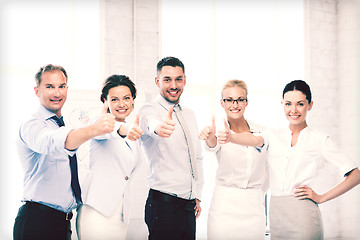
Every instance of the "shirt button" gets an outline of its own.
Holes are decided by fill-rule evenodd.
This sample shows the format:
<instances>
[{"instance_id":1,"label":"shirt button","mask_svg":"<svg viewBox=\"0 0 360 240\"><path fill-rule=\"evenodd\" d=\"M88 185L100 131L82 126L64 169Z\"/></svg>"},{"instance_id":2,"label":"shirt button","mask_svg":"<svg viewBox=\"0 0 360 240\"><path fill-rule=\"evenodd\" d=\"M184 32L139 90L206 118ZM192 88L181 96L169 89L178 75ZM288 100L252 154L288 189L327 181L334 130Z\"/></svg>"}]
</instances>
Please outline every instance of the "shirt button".
<instances>
[{"instance_id":1,"label":"shirt button","mask_svg":"<svg viewBox=\"0 0 360 240\"><path fill-rule=\"evenodd\" d=\"M126 182L129 178L128 176L125 176L125 177Z\"/></svg>"}]
</instances>

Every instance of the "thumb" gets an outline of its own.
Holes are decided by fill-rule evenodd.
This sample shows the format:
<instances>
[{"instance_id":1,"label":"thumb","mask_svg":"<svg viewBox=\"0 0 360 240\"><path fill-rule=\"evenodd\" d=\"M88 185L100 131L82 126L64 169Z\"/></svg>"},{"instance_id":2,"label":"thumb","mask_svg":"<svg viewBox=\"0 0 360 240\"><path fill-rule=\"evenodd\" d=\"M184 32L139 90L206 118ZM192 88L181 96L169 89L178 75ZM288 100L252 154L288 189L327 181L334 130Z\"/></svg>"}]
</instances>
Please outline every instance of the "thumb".
<instances>
[{"instance_id":1,"label":"thumb","mask_svg":"<svg viewBox=\"0 0 360 240\"><path fill-rule=\"evenodd\" d=\"M135 120L134 125L139 126L139 114L137 114Z\"/></svg>"},{"instance_id":2,"label":"thumb","mask_svg":"<svg viewBox=\"0 0 360 240\"><path fill-rule=\"evenodd\" d=\"M168 116L168 119L172 120L173 106L171 106L172 107L169 107L168 114L167 118Z\"/></svg>"},{"instance_id":3,"label":"thumb","mask_svg":"<svg viewBox=\"0 0 360 240\"><path fill-rule=\"evenodd\" d=\"M107 100L105 100L103 106L102 112L103 114L107 114L108 112L109 106Z\"/></svg>"},{"instance_id":4,"label":"thumb","mask_svg":"<svg viewBox=\"0 0 360 240\"><path fill-rule=\"evenodd\" d=\"M215 121L215 117L213 114L212 119L212 129L215 130L216 128Z\"/></svg>"},{"instance_id":5,"label":"thumb","mask_svg":"<svg viewBox=\"0 0 360 240\"><path fill-rule=\"evenodd\" d=\"M224 125L226 130L229 130L230 129L228 125L228 123L226 119L224 119Z\"/></svg>"}]
</instances>

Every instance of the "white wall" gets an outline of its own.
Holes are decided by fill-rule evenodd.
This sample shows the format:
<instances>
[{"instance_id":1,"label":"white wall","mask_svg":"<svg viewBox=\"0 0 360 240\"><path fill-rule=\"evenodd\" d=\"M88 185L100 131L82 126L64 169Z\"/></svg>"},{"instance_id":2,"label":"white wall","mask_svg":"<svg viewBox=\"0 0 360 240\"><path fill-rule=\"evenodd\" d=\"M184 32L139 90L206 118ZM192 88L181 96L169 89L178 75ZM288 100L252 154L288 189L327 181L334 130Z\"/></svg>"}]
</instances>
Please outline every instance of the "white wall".
<instances>
[{"instance_id":1,"label":"white wall","mask_svg":"<svg viewBox=\"0 0 360 240\"><path fill-rule=\"evenodd\" d=\"M81 89L85 93L98 87L99 71L99 12L98 1L85 2L76 0L68 1L26 1L15 0L13 1L0 1L0 32L1 36L0 47L1 109L2 113L1 124L1 192L0 206L1 212L0 239L12 239L12 229L18 208L21 204L23 172L15 147L15 140L20 124L26 116L33 112L39 104L33 90L35 84L34 75L40 67L49 63L63 65L69 74L69 97L71 98L75 89ZM71 107L67 104L66 108Z\"/></svg>"},{"instance_id":2,"label":"white wall","mask_svg":"<svg viewBox=\"0 0 360 240\"><path fill-rule=\"evenodd\" d=\"M359 164L359 153L358 149L359 141L357 123L359 119L358 97L359 83L359 73L358 68L360 53L359 35L360 25L359 17L360 11L358 0L305 0L305 28L306 74L314 95L314 106L309 117L312 125L321 130L329 133L347 154ZM357 239L360 233L358 226L360 216L359 195L359 186L339 198L320 205L322 212L326 238ZM319 176L318 185L319 192L324 192L343 179L331 166L326 165Z\"/></svg>"},{"instance_id":3,"label":"white wall","mask_svg":"<svg viewBox=\"0 0 360 240\"><path fill-rule=\"evenodd\" d=\"M247 117L263 124L276 125L282 123L280 101L280 93L284 84L290 80L303 78L309 82L314 93L315 106L309 116L310 123L334 136L344 150L354 159L359 159L360 153L358 149L360 132L355 123L359 121L359 66L359 0L312 0L296 1L273 0L269 1L183 1L177 5L176 1L140 0L99 1L29 2L17 0L0 2L1 27L0 62L2 117L0 121L3 135L1 143L1 190L5 193L0 200L2 213L0 239L11 239L13 222L19 206L22 193L22 174L20 163L15 152L14 142L17 130L24 116L32 112L39 102L32 91L34 84L33 76L40 66L49 63L64 65L69 74L69 99L64 110L68 114L67 119L75 124L81 124L75 118L83 110L90 115L99 106L98 95L102 81L109 75L115 73L127 74L134 79L139 90L136 108L143 102L153 99L157 92L154 82L156 61L167 55L175 55L185 62L188 80L183 99L184 103L191 105L197 110L200 128L215 113L222 117L218 104L219 93L222 83L230 78L241 78L249 84L250 100ZM359 236L359 187L346 195L323 207L326 236L348 238ZM204 152L207 161L203 206L204 210L198 222L198 238L206 238L206 210L210 202L216 162L213 156ZM145 193L146 164L139 174L134 197L136 204L133 219L142 221ZM138 230L136 221L130 225L130 234L146 234L146 229ZM319 181L319 189L332 185L331 181ZM333 182L342 179L334 176Z\"/></svg>"}]
</instances>

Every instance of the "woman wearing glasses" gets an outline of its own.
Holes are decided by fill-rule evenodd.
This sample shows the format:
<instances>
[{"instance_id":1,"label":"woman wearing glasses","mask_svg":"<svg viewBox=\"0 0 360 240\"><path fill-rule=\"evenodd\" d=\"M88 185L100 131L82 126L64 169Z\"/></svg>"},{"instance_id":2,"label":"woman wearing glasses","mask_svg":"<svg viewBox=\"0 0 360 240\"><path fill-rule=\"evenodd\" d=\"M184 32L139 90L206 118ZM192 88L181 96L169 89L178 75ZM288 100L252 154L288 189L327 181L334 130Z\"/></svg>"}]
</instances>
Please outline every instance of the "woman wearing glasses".
<instances>
[{"instance_id":1,"label":"woman wearing glasses","mask_svg":"<svg viewBox=\"0 0 360 240\"><path fill-rule=\"evenodd\" d=\"M141 137L142 131L138 125L138 117L132 126L125 124L125 120L134 109L134 100L136 96L136 89L134 84L127 76L121 75L113 75L106 79L102 91L101 100L104 104L104 110L103 114L109 114L113 115L116 121L115 127L113 132L96 138L91 140L90 145L90 155L89 172L82 187L83 191L82 197L84 201L82 206L79 211L77 221L78 234L80 239L126 239L127 225L129 217L129 194L130 182L135 170L140 163L141 155L137 139Z\"/></svg>"},{"instance_id":2,"label":"woman wearing glasses","mask_svg":"<svg viewBox=\"0 0 360 240\"><path fill-rule=\"evenodd\" d=\"M360 183L360 172L356 163L348 159L329 136L308 126L306 120L307 113L312 109L313 103L310 88L307 83L301 80L296 80L287 84L283 91L283 99L282 103L285 115L289 123L287 129L268 131L262 136L256 136L245 133L235 134L226 130L217 136L221 143L229 142L250 146L261 146L268 143L268 157L269 177L271 193L270 216L270 234L272 240L283 239L303 239L308 240L323 239L323 231L322 220L318 205L340 196ZM336 167L345 178L342 182L327 192L319 195L312 188L315 178L326 161Z\"/></svg>"},{"instance_id":3,"label":"woman wearing glasses","mask_svg":"<svg viewBox=\"0 0 360 240\"><path fill-rule=\"evenodd\" d=\"M218 161L218 167L216 175L216 184L213 195L208 217L208 239L244 239L249 240L256 239L263 240L265 235L266 227L266 222L264 202L264 191L266 188L266 166L265 161L266 149L263 147L246 147L231 143L227 144L218 144L216 135L215 120L213 119L212 125L204 128L201 132L199 137L206 141L206 149L215 153ZM245 132L258 135L262 129L244 118L244 113L248 104L247 97L247 87L245 82L240 80L230 80L224 86L222 90L222 95L221 104L227 116L227 121L223 122L229 130L234 133L241 133Z\"/></svg>"}]
</instances>

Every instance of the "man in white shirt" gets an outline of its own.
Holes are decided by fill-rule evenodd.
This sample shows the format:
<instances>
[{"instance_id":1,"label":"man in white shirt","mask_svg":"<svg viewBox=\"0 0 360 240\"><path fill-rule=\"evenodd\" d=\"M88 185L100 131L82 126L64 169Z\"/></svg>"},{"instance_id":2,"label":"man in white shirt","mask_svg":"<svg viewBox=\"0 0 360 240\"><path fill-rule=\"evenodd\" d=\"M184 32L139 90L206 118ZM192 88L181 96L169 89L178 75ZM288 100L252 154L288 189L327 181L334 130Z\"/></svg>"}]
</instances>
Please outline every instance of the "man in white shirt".
<instances>
[{"instance_id":1,"label":"man in white shirt","mask_svg":"<svg viewBox=\"0 0 360 240\"><path fill-rule=\"evenodd\" d=\"M73 216L73 212L81 203L81 193L77 173L77 162L75 156L76 151L81 144L96 136L112 132L115 124L115 117L110 114L104 114L94 123L85 127L74 129L64 124L61 110L67 98L68 87L67 83L68 77L64 67L49 64L40 68L35 77L36 85L34 89L40 103L39 109L26 120L20 127L17 142L19 156L25 173L24 184L23 204L20 208L14 224L13 240L32 239L43 240L47 239L58 240L71 239L71 231L70 220Z\"/></svg>"},{"instance_id":2,"label":"man in white shirt","mask_svg":"<svg viewBox=\"0 0 360 240\"><path fill-rule=\"evenodd\" d=\"M203 184L202 155L200 142L197 137L198 133L194 112L179 105L180 97L186 84L186 79L183 62L174 57L166 57L158 62L155 82L159 90L160 96L153 102L144 104L140 111L140 125L144 132L142 138L143 146L150 165L150 174L148 181L150 189L145 208L145 219L149 232L149 239L195 239L196 221L201 212L200 201Z\"/></svg>"}]
</instances>

